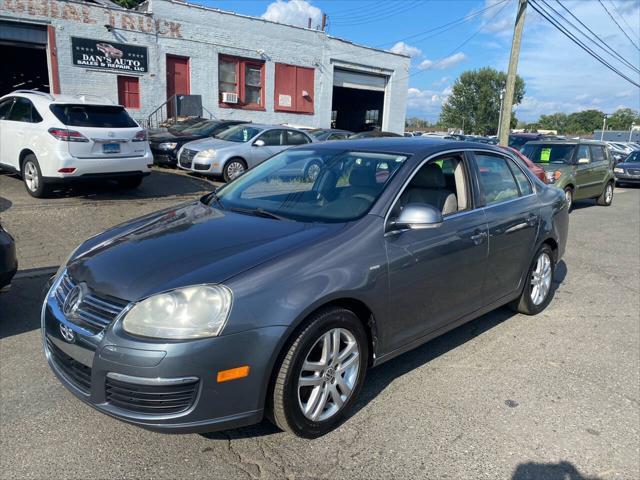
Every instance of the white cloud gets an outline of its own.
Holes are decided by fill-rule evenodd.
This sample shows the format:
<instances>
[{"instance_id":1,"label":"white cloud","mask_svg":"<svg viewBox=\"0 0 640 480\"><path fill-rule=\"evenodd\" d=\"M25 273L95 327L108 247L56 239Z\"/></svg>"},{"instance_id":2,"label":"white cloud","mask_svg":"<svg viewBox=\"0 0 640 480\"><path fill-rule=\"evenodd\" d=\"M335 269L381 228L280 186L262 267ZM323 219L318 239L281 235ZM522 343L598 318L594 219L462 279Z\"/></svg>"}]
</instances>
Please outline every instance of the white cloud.
<instances>
[{"instance_id":1,"label":"white cloud","mask_svg":"<svg viewBox=\"0 0 640 480\"><path fill-rule=\"evenodd\" d=\"M407 105L410 116L414 115L425 116L432 118L437 117L443 104L451 93L451 88L447 87L440 91L427 89L423 90L413 87L408 89L408 98Z\"/></svg>"},{"instance_id":2,"label":"white cloud","mask_svg":"<svg viewBox=\"0 0 640 480\"><path fill-rule=\"evenodd\" d=\"M313 27L320 25L322 17L322 11L305 0L291 0L287 1L281 0L277 0L269 5L261 17L267 20L306 28L310 17L312 26Z\"/></svg>"},{"instance_id":3,"label":"white cloud","mask_svg":"<svg viewBox=\"0 0 640 480\"><path fill-rule=\"evenodd\" d=\"M468 57L463 53L459 52L452 55L436 61L426 59L419 64L418 67L421 70L428 70L432 69L443 70L451 67L464 60Z\"/></svg>"},{"instance_id":4,"label":"white cloud","mask_svg":"<svg viewBox=\"0 0 640 480\"><path fill-rule=\"evenodd\" d=\"M390 48L390 52L397 53L407 55L411 57L418 57L422 55L422 51L418 48L407 44L401 41L402 42L398 42Z\"/></svg>"}]
</instances>

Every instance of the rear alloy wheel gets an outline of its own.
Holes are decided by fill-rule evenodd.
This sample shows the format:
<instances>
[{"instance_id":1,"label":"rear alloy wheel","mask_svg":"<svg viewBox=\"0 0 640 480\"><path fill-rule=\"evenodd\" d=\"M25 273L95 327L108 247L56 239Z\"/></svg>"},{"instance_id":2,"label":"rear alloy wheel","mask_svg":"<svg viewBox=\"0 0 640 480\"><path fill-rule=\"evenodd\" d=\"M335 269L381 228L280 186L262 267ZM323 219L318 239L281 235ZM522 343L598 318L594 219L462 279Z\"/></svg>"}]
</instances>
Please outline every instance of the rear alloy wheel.
<instances>
[{"instance_id":1,"label":"rear alloy wheel","mask_svg":"<svg viewBox=\"0 0 640 480\"><path fill-rule=\"evenodd\" d=\"M568 209L568 211L571 212L573 205L573 189L570 187L566 187L564 190L565 200L566 198Z\"/></svg>"},{"instance_id":2,"label":"rear alloy wheel","mask_svg":"<svg viewBox=\"0 0 640 480\"><path fill-rule=\"evenodd\" d=\"M514 310L527 315L535 315L544 310L551 300L551 289L555 268L554 254L550 247L545 244L538 251L529 269L525 284L520 297L512 302L509 306Z\"/></svg>"},{"instance_id":3,"label":"rear alloy wheel","mask_svg":"<svg viewBox=\"0 0 640 480\"><path fill-rule=\"evenodd\" d=\"M233 158L229 160L225 165L223 169L223 176L225 181L229 182L233 180L243 174L247 169L246 165L242 159Z\"/></svg>"},{"instance_id":4,"label":"rear alloy wheel","mask_svg":"<svg viewBox=\"0 0 640 480\"><path fill-rule=\"evenodd\" d=\"M610 206L612 203L614 193L614 189L613 182L608 182L604 189L602 194L597 198L596 203L601 206Z\"/></svg>"},{"instance_id":5,"label":"rear alloy wheel","mask_svg":"<svg viewBox=\"0 0 640 480\"><path fill-rule=\"evenodd\" d=\"M273 421L279 428L305 438L314 438L325 434L337 426L354 403L363 384L368 361L368 342L366 333L359 319L350 310L334 307L319 312L310 319L306 327L296 338L290 347L278 370L273 389L272 404Z\"/></svg>"},{"instance_id":6,"label":"rear alloy wheel","mask_svg":"<svg viewBox=\"0 0 640 480\"><path fill-rule=\"evenodd\" d=\"M48 189L43 180L42 174L37 160L34 154L28 154L23 161L21 174L27 191L31 196L38 198L44 197L48 191Z\"/></svg>"}]
</instances>

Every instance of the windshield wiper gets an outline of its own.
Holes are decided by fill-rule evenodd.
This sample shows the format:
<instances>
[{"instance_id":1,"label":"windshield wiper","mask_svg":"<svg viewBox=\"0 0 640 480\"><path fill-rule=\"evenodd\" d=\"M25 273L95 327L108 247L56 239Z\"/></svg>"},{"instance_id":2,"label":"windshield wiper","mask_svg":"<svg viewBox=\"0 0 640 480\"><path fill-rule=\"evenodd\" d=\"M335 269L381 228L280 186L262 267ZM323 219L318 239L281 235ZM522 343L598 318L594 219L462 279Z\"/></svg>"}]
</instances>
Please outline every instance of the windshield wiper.
<instances>
[{"instance_id":1,"label":"windshield wiper","mask_svg":"<svg viewBox=\"0 0 640 480\"><path fill-rule=\"evenodd\" d=\"M225 209L223 204L222 204L221 200L215 192L213 192L209 194L209 206L211 206L211 202L215 202L219 207L219 208L223 210Z\"/></svg>"},{"instance_id":2,"label":"windshield wiper","mask_svg":"<svg viewBox=\"0 0 640 480\"><path fill-rule=\"evenodd\" d=\"M278 220L287 220L287 217L282 216L269 211L267 211L261 208L249 209L239 208L235 207L230 209L232 211L238 213L251 215Z\"/></svg>"}]
</instances>

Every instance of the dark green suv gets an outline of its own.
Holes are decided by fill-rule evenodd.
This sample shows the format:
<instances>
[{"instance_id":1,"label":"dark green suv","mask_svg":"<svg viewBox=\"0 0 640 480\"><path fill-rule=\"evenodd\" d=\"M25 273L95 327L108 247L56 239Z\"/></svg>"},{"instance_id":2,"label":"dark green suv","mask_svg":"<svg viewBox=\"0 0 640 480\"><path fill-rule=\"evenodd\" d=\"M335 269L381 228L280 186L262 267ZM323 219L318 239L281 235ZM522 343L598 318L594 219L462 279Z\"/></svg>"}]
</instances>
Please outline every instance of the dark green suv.
<instances>
[{"instance_id":1,"label":"dark green suv","mask_svg":"<svg viewBox=\"0 0 640 480\"><path fill-rule=\"evenodd\" d=\"M570 141L532 141L525 144L522 151L530 160L544 168L548 181L563 190L570 210L575 200L595 198L598 205L607 206L611 205L613 199L614 183L613 162L608 147L604 142L580 140Z\"/></svg>"}]
</instances>

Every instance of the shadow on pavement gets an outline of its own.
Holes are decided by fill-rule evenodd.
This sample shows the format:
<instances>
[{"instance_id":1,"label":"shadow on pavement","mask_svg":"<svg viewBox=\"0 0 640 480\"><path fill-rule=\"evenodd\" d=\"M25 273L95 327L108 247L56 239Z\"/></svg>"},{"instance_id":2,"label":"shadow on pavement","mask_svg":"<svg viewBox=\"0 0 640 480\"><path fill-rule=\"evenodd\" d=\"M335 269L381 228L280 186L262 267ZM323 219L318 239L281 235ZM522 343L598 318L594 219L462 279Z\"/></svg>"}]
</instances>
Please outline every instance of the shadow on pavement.
<instances>
[{"instance_id":1,"label":"shadow on pavement","mask_svg":"<svg viewBox=\"0 0 640 480\"><path fill-rule=\"evenodd\" d=\"M0 213L7 210L12 206L12 202L9 200L3 197L0 197Z\"/></svg>"},{"instance_id":2,"label":"shadow on pavement","mask_svg":"<svg viewBox=\"0 0 640 480\"><path fill-rule=\"evenodd\" d=\"M541 463L529 462L518 465L511 479L512 480L599 480L600 477L582 475L571 462L563 461L556 463Z\"/></svg>"},{"instance_id":3,"label":"shadow on pavement","mask_svg":"<svg viewBox=\"0 0 640 480\"><path fill-rule=\"evenodd\" d=\"M43 293L42 291L51 274L44 274L39 276L18 278L13 280L11 289L8 292L0 293L0 339L38 329L40 328L40 310L42 305Z\"/></svg>"}]
</instances>

